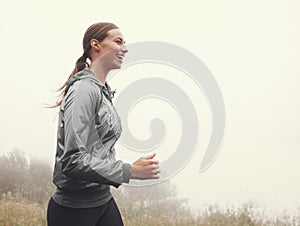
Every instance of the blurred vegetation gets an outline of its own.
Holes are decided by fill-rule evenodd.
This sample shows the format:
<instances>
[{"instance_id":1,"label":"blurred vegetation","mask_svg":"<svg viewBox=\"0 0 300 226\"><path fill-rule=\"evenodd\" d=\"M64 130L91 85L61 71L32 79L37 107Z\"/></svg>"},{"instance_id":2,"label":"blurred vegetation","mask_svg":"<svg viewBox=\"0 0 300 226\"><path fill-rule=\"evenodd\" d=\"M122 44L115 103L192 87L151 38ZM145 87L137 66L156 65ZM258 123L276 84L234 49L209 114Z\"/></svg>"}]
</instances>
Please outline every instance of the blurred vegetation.
<instances>
[{"instance_id":1,"label":"blurred vegetation","mask_svg":"<svg viewBox=\"0 0 300 226\"><path fill-rule=\"evenodd\" d=\"M117 189L113 188L111 189L120 209L125 226L215 226L268 226L266 225L282 226L289 225L296 226L300 225L300 216L291 216L285 213L279 217L271 218L256 205L252 203L247 203L237 208L233 207L223 208L217 205L211 205L195 214L189 207L188 200L179 198L176 191L176 187L169 182L165 182L154 186L144 187L131 187L124 185ZM46 210L49 198L54 190L54 186L52 183L52 168L48 163L38 160L28 159L24 153L14 149L11 153L0 155L0 192L1 196L0 201L0 226L46 226Z\"/></svg>"},{"instance_id":2,"label":"blurred vegetation","mask_svg":"<svg viewBox=\"0 0 300 226\"><path fill-rule=\"evenodd\" d=\"M0 194L6 194L8 193L15 194L31 201L36 202L40 204L47 202L49 197L54 190L54 186L52 183L52 170L49 164L43 161L34 159L27 159L25 153L15 149L7 154L3 154L0 158L0 164L1 168L0 175Z\"/></svg>"}]
</instances>

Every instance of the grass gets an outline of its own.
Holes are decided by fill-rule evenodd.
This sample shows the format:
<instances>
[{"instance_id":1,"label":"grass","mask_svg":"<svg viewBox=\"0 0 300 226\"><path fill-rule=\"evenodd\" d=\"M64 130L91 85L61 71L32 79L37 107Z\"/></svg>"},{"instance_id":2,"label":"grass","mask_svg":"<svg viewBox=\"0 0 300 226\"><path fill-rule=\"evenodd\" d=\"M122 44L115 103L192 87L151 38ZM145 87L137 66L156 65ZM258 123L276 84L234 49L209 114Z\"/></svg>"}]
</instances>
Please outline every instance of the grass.
<instances>
[{"instance_id":1,"label":"grass","mask_svg":"<svg viewBox=\"0 0 300 226\"><path fill-rule=\"evenodd\" d=\"M282 226L296 226L300 225L300 216L291 216L285 213L283 216L272 219L269 218L262 212L257 211L257 206L250 203L245 204L238 208L228 207L230 208L223 209L216 205L212 205L195 215L189 210L188 206L177 208L178 206L175 201L171 203L164 201L160 203L157 201L153 203L145 203L141 202L133 204L129 202L126 206L122 203L118 203L121 211L124 223L127 226L199 226ZM46 226L46 204L39 204L25 199L18 195L6 194L8 195L2 195L0 202L0 226Z\"/></svg>"},{"instance_id":2,"label":"grass","mask_svg":"<svg viewBox=\"0 0 300 226\"><path fill-rule=\"evenodd\" d=\"M0 202L0 225L3 226L46 226L46 206L30 201L25 199L20 196L13 196L9 193L8 195L2 195Z\"/></svg>"}]
</instances>

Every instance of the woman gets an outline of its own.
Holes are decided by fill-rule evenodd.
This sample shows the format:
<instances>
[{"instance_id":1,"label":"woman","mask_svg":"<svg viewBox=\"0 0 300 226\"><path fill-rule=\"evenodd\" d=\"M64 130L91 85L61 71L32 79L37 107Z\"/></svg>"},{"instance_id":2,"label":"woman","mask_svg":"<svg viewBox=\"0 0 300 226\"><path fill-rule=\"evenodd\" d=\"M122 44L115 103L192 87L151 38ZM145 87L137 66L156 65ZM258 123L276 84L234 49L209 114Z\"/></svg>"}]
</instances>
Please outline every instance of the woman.
<instances>
[{"instance_id":1,"label":"woman","mask_svg":"<svg viewBox=\"0 0 300 226\"><path fill-rule=\"evenodd\" d=\"M122 219L117 206L110 192L110 186L118 187L123 183L129 183L129 179L159 179L158 161L154 160L155 154L140 158L132 164L126 163L115 159L115 152L114 145L120 136L122 130L119 116L112 104L113 93L106 81L109 70L121 68L122 61L127 51L122 33L117 26L111 23L96 23L89 27L85 33L83 40L83 55L76 61L76 66L66 83L60 89L62 98L54 107L60 107L57 135L57 148L53 178L53 182L57 187L48 204L47 217L48 226L114 226L123 225ZM89 58L90 64L86 63Z\"/></svg>"}]
</instances>

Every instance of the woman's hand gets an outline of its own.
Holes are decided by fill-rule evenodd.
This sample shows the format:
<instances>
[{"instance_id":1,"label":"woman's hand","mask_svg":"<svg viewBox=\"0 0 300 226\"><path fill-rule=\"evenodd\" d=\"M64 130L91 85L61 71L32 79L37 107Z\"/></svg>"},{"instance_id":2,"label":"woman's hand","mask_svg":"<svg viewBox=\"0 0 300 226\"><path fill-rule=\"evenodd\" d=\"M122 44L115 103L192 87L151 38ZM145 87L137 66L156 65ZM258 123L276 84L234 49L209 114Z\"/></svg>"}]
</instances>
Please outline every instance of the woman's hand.
<instances>
[{"instance_id":1,"label":"woman's hand","mask_svg":"<svg viewBox=\"0 0 300 226\"><path fill-rule=\"evenodd\" d=\"M156 154L154 152L154 154L144 157L142 157L135 161L131 166L131 178L134 179L142 179L140 180L149 179L158 179L160 171L158 166L159 162L157 160L153 160Z\"/></svg>"}]
</instances>

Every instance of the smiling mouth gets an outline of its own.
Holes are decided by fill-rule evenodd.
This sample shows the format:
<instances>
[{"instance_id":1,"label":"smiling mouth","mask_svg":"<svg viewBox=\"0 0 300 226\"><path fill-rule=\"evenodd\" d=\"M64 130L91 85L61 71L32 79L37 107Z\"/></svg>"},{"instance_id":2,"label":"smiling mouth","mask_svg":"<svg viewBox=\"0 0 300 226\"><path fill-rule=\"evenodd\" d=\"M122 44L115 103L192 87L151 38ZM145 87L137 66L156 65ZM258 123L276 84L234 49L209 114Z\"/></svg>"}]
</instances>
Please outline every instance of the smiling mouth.
<instances>
[{"instance_id":1,"label":"smiling mouth","mask_svg":"<svg viewBox=\"0 0 300 226\"><path fill-rule=\"evenodd\" d=\"M115 55L117 56L117 58L121 60L122 62L124 58L124 55L120 54Z\"/></svg>"}]
</instances>

